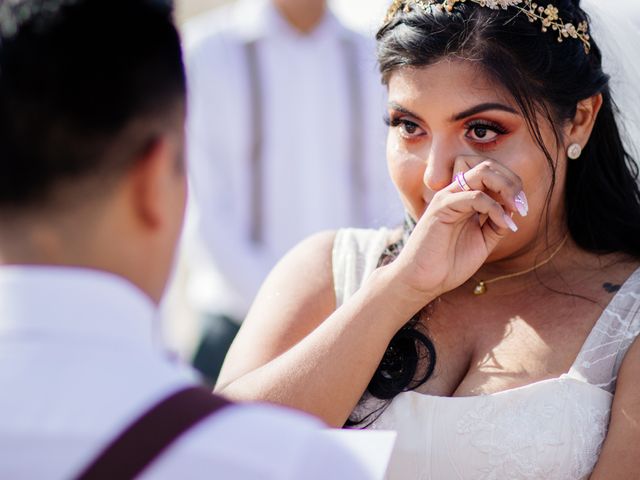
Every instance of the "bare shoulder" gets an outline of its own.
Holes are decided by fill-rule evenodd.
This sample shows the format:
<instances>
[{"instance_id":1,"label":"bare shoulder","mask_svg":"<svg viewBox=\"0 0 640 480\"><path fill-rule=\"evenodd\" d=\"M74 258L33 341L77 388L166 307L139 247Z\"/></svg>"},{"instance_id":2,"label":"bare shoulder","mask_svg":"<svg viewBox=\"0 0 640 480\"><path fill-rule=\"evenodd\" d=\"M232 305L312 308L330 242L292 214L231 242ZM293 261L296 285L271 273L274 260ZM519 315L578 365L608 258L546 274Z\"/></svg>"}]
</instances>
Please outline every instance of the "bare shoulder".
<instances>
[{"instance_id":1,"label":"bare shoulder","mask_svg":"<svg viewBox=\"0 0 640 480\"><path fill-rule=\"evenodd\" d=\"M627 479L638 478L640 474L640 459L637 454L637 446L640 442L640 384L637 380L640 375L640 339L636 338L627 352L619 373L616 390L612 406L609 430L598 462L591 478L593 480L613 478Z\"/></svg>"},{"instance_id":2,"label":"bare shoulder","mask_svg":"<svg viewBox=\"0 0 640 480\"><path fill-rule=\"evenodd\" d=\"M333 270L332 253L337 231L328 231L316 234L304 240L291 250L276 266L265 281L249 314L249 318L260 316L260 309L277 307L278 312L285 317L295 316L309 308L323 312L323 318L332 312L335 308L335 299L333 281Z\"/></svg>"},{"instance_id":3,"label":"bare shoulder","mask_svg":"<svg viewBox=\"0 0 640 480\"><path fill-rule=\"evenodd\" d=\"M276 313L281 317L280 322L293 322L289 327L295 331L299 326L306 334L336 309L336 286L334 282L334 274L338 276L338 283L345 269L349 270L355 258L359 260L362 275L374 268L384 247L398 239L403 231L383 229L378 230L364 229L346 229L339 232L335 231L321 232L306 239L290 251L272 271L258 294L247 320L251 322L264 316L264 312ZM337 255L334 260L334 248Z\"/></svg>"},{"instance_id":4,"label":"bare shoulder","mask_svg":"<svg viewBox=\"0 0 640 480\"><path fill-rule=\"evenodd\" d=\"M640 376L640 338L636 337L627 352L622 363L617 380L615 399L623 400L627 398L635 403L639 416L638 420L640 423L640 384L637 380ZM635 314L640 315L640 311Z\"/></svg>"},{"instance_id":5,"label":"bare shoulder","mask_svg":"<svg viewBox=\"0 0 640 480\"><path fill-rule=\"evenodd\" d=\"M296 246L276 265L263 284L227 356L219 381L222 385L266 363L280 355L304 338L333 313L336 307L333 278L332 254L336 231L329 231L313 235Z\"/></svg>"}]
</instances>

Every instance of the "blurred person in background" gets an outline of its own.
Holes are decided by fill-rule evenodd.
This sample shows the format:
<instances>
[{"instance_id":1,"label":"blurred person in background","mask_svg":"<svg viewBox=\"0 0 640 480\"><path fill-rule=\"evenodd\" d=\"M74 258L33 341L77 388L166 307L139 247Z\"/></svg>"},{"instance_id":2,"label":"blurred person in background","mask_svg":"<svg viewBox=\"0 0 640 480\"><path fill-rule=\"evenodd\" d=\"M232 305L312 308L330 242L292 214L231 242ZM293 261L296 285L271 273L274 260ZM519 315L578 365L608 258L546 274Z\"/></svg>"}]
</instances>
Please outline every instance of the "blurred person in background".
<instances>
[{"instance_id":1,"label":"blurred person in background","mask_svg":"<svg viewBox=\"0 0 640 480\"><path fill-rule=\"evenodd\" d=\"M306 416L266 406L232 406L196 384L194 371L172 362L158 343L158 307L172 266L175 244L182 228L186 191L184 153L185 82L179 37L172 21L171 3L148 0L20 0L0 4L0 319L0 479L125 478L155 478L288 479L367 478L359 463L318 432L321 423ZM176 442L158 459L159 452Z\"/></svg>"},{"instance_id":2,"label":"blurred person in background","mask_svg":"<svg viewBox=\"0 0 640 480\"><path fill-rule=\"evenodd\" d=\"M185 26L189 85L188 150L196 227L187 241L191 251L189 297L202 320L202 338L194 356L194 364L214 384L227 350L261 284L272 267L296 243L314 232L350 225L372 227L397 222L402 210L386 170L383 121L385 93L377 75L374 42L343 26L323 0L243 0L231 6L194 19Z\"/></svg>"}]
</instances>

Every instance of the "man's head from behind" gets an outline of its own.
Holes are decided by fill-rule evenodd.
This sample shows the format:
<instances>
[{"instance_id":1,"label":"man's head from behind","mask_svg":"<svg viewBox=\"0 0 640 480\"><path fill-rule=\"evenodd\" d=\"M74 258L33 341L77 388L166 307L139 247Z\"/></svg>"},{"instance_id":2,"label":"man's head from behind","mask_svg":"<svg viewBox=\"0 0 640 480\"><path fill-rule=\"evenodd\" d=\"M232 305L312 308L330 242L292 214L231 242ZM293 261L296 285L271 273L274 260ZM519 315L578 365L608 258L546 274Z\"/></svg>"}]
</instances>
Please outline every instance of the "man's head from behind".
<instances>
[{"instance_id":1,"label":"man's head from behind","mask_svg":"<svg viewBox=\"0 0 640 480\"><path fill-rule=\"evenodd\" d=\"M171 3L155 0L0 0L0 261L4 263L65 264L105 269L129 278L158 300L166 280L182 221L185 187L182 155L185 81L178 34L173 24Z\"/></svg>"}]
</instances>

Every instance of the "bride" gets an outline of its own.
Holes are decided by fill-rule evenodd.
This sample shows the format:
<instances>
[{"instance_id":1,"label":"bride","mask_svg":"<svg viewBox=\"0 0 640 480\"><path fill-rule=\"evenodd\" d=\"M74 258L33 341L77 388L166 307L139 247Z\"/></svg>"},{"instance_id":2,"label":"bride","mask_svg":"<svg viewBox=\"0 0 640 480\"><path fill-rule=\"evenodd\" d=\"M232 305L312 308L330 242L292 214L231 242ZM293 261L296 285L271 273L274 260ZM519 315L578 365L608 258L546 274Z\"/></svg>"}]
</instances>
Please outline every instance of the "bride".
<instances>
[{"instance_id":1,"label":"bride","mask_svg":"<svg viewBox=\"0 0 640 480\"><path fill-rule=\"evenodd\" d=\"M236 399L272 401L310 412L333 425L397 430L398 438L389 478L478 479L638 478L640 474L640 383L640 264L640 194L630 144L625 144L609 77L602 67L607 58L578 0L554 0L554 5L538 6L530 0L395 0L377 37L381 73L388 90L388 166L408 214L403 230L345 230L320 234L303 242L282 260L265 283L227 358L216 390Z\"/></svg>"}]
</instances>

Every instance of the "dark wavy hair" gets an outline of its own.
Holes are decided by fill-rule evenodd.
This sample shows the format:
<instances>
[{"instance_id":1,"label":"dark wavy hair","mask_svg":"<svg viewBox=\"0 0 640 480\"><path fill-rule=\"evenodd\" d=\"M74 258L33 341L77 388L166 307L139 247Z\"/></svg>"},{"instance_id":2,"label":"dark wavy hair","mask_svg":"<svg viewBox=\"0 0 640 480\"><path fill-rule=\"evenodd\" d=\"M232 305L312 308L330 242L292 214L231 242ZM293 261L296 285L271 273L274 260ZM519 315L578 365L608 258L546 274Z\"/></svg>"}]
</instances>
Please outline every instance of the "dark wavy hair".
<instances>
[{"instance_id":1,"label":"dark wavy hair","mask_svg":"<svg viewBox=\"0 0 640 480\"><path fill-rule=\"evenodd\" d=\"M546 157L553 176L548 198L555 187L557 152L553 156L543 141L537 114L552 127L558 146L563 144L560 127L575 116L580 101L601 93L603 102L590 139L579 160L569 162L565 188L565 201L569 234L576 243L585 250L601 254L620 252L640 259L640 192L638 186L638 167L624 147L616 120L617 108L612 99L608 75L603 71L601 52L595 39L591 38L591 49L588 54L580 40L569 38L559 43L556 32L542 32L540 22L530 23L525 15L511 8L494 10L470 2L458 3L451 13L437 8L425 9L408 0L408 7L400 9L377 33L379 63L384 85L398 69L426 67L446 57L472 61L511 95L524 117L533 137ZM435 368L436 352L422 321L429 311L429 306L415 316L393 337L360 405L370 398L379 399L383 405L374 411L379 412L390 400L401 392L416 389L430 378ZM564 21L576 24L589 19L577 0L556 0L555 5ZM380 265L393 261L404 244L400 241L387 249L380 260ZM363 416L358 413L368 409L357 408L346 425L361 425L372 417L371 409ZM408 233L412 227L410 219L404 226Z\"/></svg>"}]
</instances>

